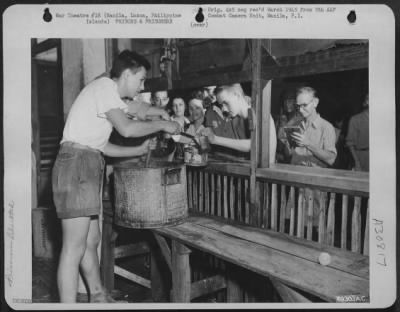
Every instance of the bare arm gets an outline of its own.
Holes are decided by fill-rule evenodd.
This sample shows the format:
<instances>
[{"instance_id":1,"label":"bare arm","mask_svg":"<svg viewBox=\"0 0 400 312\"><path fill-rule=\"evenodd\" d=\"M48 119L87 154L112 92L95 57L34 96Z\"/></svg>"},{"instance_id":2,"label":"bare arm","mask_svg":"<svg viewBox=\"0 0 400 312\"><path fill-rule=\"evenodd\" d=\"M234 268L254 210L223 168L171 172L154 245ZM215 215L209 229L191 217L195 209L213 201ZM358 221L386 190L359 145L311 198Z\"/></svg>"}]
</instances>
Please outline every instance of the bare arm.
<instances>
[{"instance_id":1,"label":"bare arm","mask_svg":"<svg viewBox=\"0 0 400 312\"><path fill-rule=\"evenodd\" d=\"M237 150L243 152L249 152L251 147L251 140L249 139L234 139L217 136L214 136L214 142L210 142L213 144L222 146Z\"/></svg>"},{"instance_id":2,"label":"bare arm","mask_svg":"<svg viewBox=\"0 0 400 312\"><path fill-rule=\"evenodd\" d=\"M355 150L354 145L348 145L348 147L353 158L355 163L355 167L354 169L358 171L359 170L361 170L361 166L360 161Z\"/></svg>"},{"instance_id":3,"label":"bare arm","mask_svg":"<svg viewBox=\"0 0 400 312\"><path fill-rule=\"evenodd\" d=\"M146 153L148 149L146 145L143 144L139 146L127 147L129 146L121 146L113 144L108 142L103 151L105 156L114 157L127 157L140 156Z\"/></svg>"},{"instance_id":4,"label":"bare arm","mask_svg":"<svg viewBox=\"0 0 400 312\"><path fill-rule=\"evenodd\" d=\"M175 122L162 120L156 121L148 121L130 120L121 109L113 109L106 112L107 119L111 122L114 128L124 137L140 137L145 136L152 133L160 131L164 131L168 133L178 133L179 129L179 124Z\"/></svg>"}]
</instances>

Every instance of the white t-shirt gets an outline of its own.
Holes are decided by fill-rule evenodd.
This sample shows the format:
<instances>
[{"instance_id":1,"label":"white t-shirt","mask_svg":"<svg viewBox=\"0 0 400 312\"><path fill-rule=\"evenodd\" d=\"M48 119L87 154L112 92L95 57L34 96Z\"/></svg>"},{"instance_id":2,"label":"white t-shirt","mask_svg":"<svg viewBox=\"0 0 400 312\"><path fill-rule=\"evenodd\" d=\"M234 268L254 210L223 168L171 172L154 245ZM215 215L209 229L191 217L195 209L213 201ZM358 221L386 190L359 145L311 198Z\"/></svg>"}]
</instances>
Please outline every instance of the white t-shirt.
<instances>
[{"instance_id":1,"label":"white t-shirt","mask_svg":"<svg viewBox=\"0 0 400 312\"><path fill-rule=\"evenodd\" d=\"M68 141L81 144L102 151L107 143L111 134L113 127L111 123L106 117L105 113L112 109L119 108L125 112L128 110L128 107L122 99L117 91L117 85L111 78L103 77L93 81L84 88L78 96L72 106L70 111L64 129L63 136L61 143Z\"/></svg>"}]
</instances>

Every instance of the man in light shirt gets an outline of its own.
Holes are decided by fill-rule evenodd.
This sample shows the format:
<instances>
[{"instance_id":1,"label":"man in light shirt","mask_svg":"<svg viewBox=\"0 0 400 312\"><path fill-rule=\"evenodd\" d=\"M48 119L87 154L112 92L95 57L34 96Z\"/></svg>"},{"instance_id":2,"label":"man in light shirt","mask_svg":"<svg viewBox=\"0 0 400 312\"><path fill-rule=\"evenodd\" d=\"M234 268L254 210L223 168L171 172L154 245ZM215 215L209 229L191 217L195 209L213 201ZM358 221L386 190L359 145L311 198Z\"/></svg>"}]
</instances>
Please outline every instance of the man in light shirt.
<instances>
[{"instance_id":1,"label":"man in light shirt","mask_svg":"<svg viewBox=\"0 0 400 312\"><path fill-rule=\"evenodd\" d=\"M57 275L57 279L60 301L64 303L72 303L76 302L79 269L82 273L89 289L90 302L114 302L101 285L97 247L100 241L99 217L101 201L100 191L103 178L104 162L103 155L114 157L127 157L145 155L149 149L154 148L154 142L147 140L140 145L131 147L114 145L108 141L113 127L124 137L140 137L159 131L163 131L173 134L179 132L179 124L173 121L161 120L154 122L148 121L132 120L129 116L135 115L158 114L165 120L168 116L159 109L141 106L140 110L136 109L134 103L127 104L123 99L134 99L143 88L147 70L151 67L149 62L142 56L134 52L126 50L118 55L113 63L110 77L101 77L88 84L80 93L71 108L65 126L59 152L53 168L52 177L53 193L57 214L61 221L63 239Z\"/></svg>"}]
</instances>

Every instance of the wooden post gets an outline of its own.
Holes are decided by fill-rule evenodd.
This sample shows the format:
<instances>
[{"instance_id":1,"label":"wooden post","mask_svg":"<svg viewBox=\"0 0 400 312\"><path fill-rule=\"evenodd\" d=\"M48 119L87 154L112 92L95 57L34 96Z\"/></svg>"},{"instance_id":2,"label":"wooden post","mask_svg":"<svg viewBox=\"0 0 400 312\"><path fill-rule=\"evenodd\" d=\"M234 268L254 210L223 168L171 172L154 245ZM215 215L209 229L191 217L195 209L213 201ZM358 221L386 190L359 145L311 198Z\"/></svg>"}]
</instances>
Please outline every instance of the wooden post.
<instances>
[{"instance_id":1,"label":"wooden post","mask_svg":"<svg viewBox=\"0 0 400 312\"><path fill-rule=\"evenodd\" d=\"M209 175L206 171L205 176L205 213L209 214L210 213L209 200L209 195L210 197L209 190L209 186L210 178L209 180Z\"/></svg>"},{"instance_id":2,"label":"wooden post","mask_svg":"<svg viewBox=\"0 0 400 312\"><path fill-rule=\"evenodd\" d=\"M211 175L211 215L215 215L215 176L212 172Z\"/></svg>"},{"instance_id":3,"label":"wooden post","mask_svg":"<svg viewBox=\"0 0 400 312\"><path fill-rule=\"evenodd\" d=\"M352 242L351 250L354 252L360 253L361 251L361 213L360 209L361 203L361 198L357 196L357 197L354 198L354 205L352 217L352 230L351 234L352 234L351 238Z\"/></svg>"},{"instance_id":4,"label":"wooden post","mask_svg":"<svg viewBox=\"0 0 400 312\"><path fill-rule=\"evenodd\" d=\"M251 144L251 152L250 159L251 157L250 186L250 224L255 225L259 216L260 204L257 197L256 182L256 170L259 165L259 152L260 148L259 144L260 130L257 121L257 117L261 111L261 44L261 40L257 39L251 39L251 53L252 75L252 110L249 110L249 117L252 121Z\"/></svg>"},{"instance_id":5,"label":"wooden post","mask_svg":"<svg viewBox=\"0 0 400 312\"><path fill-rule=\"evenodd\" d=\"M217 214L218 216L222 216L222 211L221 204L222 194L221 196L222 189L221 185L222 175L218 174L217 175L217 193L216 191L217 199Z\"/></svg>"},{"instance_id":6,"label":"wooden post","mask_svg":"<svg viewBox=\"0 0 400 312\"><path fill-rule=\"evenodd\" d=\"M369 208L370 210L369 204L369 200L368 198L367 211L366 216L366 220L364 240L363 254L365 255L369 255Z\"/></svg>"},{"instance_id":7,"label":"wooden post","mask_svg":"<svg viewBox=\"0 0 400 312\"><path fill-rule=\"evenodd\" d=\"M318 241L319 243L324 244L326 243L326 221L325 223L326 215L326 196L327 196L326 192L321 192L320 195L320 211L319 222Z\"/></svg>"},{"instance_id":8,"label":"wooden post","mask_svg":"<svg viewBox=\"0 0 400 312\"><path fill-rule=\"evenodd\" d=\"M231 219L235 220L235 214L234 203L235 203L234 199L235 195L234 182L234 177L232 176L230 176L229 180L230 184L229 193L230 202L229 206L230 210L230 219Z\"/></svg>"},{"instance_id":9,"label":"wooden post","mask_svg":"<svg viewBox=\"0 0 400 312\"><path fill-rule=\"evenodd\" d=\"M333 247L334 243L335 219L335 199L336 195L335 193L331 193L330 196L330 198L328 210L327 231L327 244L332 245Z\"/></svg>"},{"instance_id":10,"label":"wooden post","mask_svg":"<svg viewBox=\"0 0 400 312\"><path fill-rule=\"evenodd\" d=\"M102 232L101 255L101 276L104 287L109 291L112 291L114 287L114 272L115 258L114 253L115 247L116 233L113 232L112 217L112 212L111 203L108 201L104 201L103 206L103 223Z\"/></svg>"},{"instance_id":11,"label":"wooden post","mask_svg":"<svg viewBox=\"0 0 400 312\"><path fill-rule=\"evenodd\" d=\"M286 198L286 185L281 185L281 197L280 216L280 220L279 224L280 224L279 228L279 232L283 233L284 231L285 233L285 228L286 210L287 201Z\"/></svg>"},{"instance_id":12,"label":"wooden post","mask_svg":"<svg viewBox=\"0 0 400 312\"><path fill-rule=\"evenodd\" d=\"M169 270L165 270L165 264L162 263L160 250L154 244L151 248L151 261L150 272L151 288L152 298L154 302L166 302L169 300L167 291L169 288L167 285L165 278L165 273ZM168 264L171 266L171 263Z\"/></svg>"},{"instance_id":13,"label":"wooden post","mask_svg":"<svg viewBox=\"0 0 400 312\"><path fill-rule=\"evenodd\" d=\"M290 235L294 235L295 223L295 189L294 187L290 187L289 197L290 215L290 220L289 233Z\"/></svg>"},{"instance_id":14,"label":"wooden post","mask_svg":"<svg viewBox=\"0 0 400 312\"><path fill-rule=\"evenodd\" d=\"M224 218L228 218L228 188L227 177L225 174L223 177L223 185L222 183L223 191L223 212L224 210L223 214Z\"/></svg>"},{"instance_id":15,"label":"wooden post","mask_svg":"<svg viewBox=\"0 0 400 312\"><path fill-rule=\"evenodd\" d=\"M238 268L231 264L227 265L227 302L230 303L234 303L243 302L243 291L240 285L239 272L242 272Z\"/></svg>"},{"instance_id":16,"label":"wooden post","mask_svg":"<svg viewBox=\"0 0 400 312\"><path fill-rule=\"evenodd\" d=\"M192 170L188 169L190 170L187 170L187 180L188 198L188 209L191 210L193 209L193 202L192 185L192 176L193 178Z\"/></svg>"},{"instance_id":17,"label":"wooden post","mask_svg":"<svg viewBox=\"0 0 400 312\"><path fill-rule=\"evenodd\" d=\"M271 228L273 231L277 231L277 226L278 210L277 212L278 207L277 205L278 203L277 184L272 184L271 201Z\"/></svg>"},{"instance_id":18,"label":"wooden post","mask_svg":"<svg viewBox=\"0 0 400 312\"><path fill-rule=\"evenodd\" d=\"M204 210L204 202L203 198L204 194L203 188L204 190L204 184L203 177L204 173L201 171L199 171L199 191L198 198L199 204L198 211L203 212Z\"/></svg>"},{"instance_id":19,"label":"wooden post","mask_svg":"<svg viewBox=\"0 0 400 312\"><path fill-rule=\"evenodd\" d=\"M199 211L198 198L198 170L194 170L193 173L193 208L196 212Z\"/></svg>"},{"instance_id":20,"label":"wooden post","mask_svg":"<svg viewBox=\"0 0 400 312\"><path fill-rule=\"evenodd\" d=\"M174 240L172 242L172 287L171 302L190 302L191 295L190 294L191 288L189 256L190 250L180 243Z\"/></svg>"},{"instance_id":21,"label":"wooden post","mask_svg":"<svg viewBox=\"0 0 400 312\"><path fill-rule=\"evenodd\" d=\"M313 221L314 207L315 204L314 201L313 191L310 189L306 189L306 193L305 193L307 205L307 240L312 240Z\"/></svg>"},{"instance_id":22,"label":"wooden post","mask_svg":"<svg viewBox=\"0 0 400 312\"><path fill-rule=\"evenodd\" d=\"M343 194L342 199L342 212L341 231L341 248L343 249L347 249L347 237L348 209L348 195Z\"/></svg>"}]
</instances>

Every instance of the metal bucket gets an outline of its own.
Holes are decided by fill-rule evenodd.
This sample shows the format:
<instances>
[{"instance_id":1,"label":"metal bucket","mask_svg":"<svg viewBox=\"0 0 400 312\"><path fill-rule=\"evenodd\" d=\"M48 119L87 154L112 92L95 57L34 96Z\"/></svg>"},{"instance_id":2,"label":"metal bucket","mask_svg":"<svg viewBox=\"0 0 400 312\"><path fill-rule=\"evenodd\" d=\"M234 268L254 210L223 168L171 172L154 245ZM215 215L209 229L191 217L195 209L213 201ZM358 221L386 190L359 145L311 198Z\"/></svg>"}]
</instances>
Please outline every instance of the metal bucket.
<instances>
[{"instance_id":1,"label":"metal bucket","mask_svg":"<svg viewBox=\"0 0 400 312\"><path fill-rule=\"evenodd\" d=\"M143 167L143 164L129 163L114 165L115 214L115 218L114 222L118 225L130 228L155 228L170 225L177 224L183 221L188 215L186 177L186 169L185 165L181 163L161 162L154 162L148 167Z\"/></svg>"}]
</instances>

